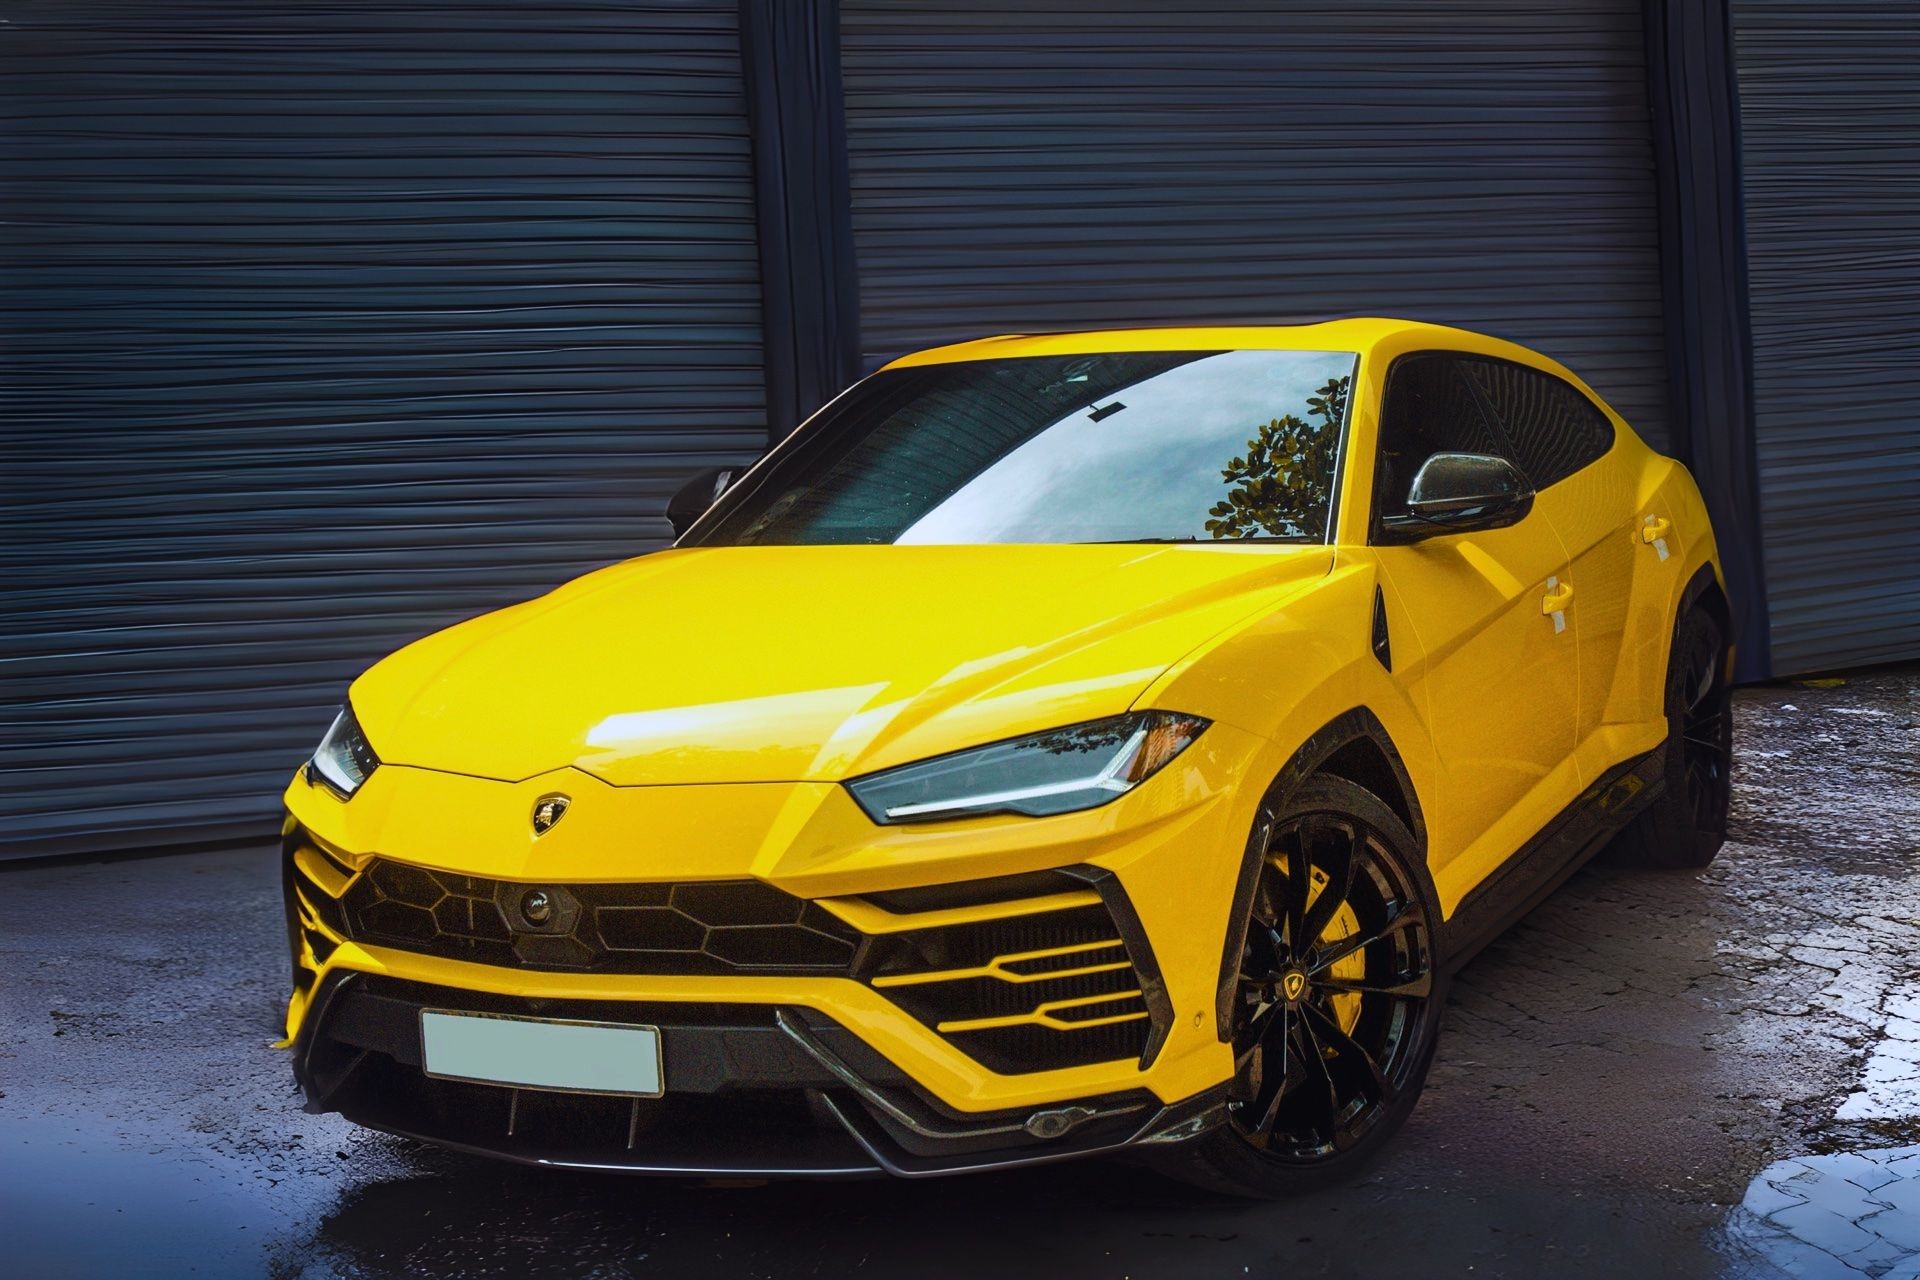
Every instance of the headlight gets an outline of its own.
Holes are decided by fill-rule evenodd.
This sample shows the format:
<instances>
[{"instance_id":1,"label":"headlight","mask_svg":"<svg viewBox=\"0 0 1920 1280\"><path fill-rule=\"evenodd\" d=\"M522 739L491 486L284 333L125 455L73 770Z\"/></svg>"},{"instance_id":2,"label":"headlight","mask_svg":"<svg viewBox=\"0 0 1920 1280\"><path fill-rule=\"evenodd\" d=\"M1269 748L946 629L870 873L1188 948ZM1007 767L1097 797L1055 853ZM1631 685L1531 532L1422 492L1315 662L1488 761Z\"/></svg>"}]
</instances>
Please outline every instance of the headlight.
<instances>
[{"instance_id":1,"label":"headlight","mask_svg":"<svg viewBox=\"0 0 1920 1280\"><path fill-rule=\"evenodd\" d=\"M308 765L309 778L316 776L344 797L350 797L381 763L357 723L351 708L347 705L339 712L314 753Z\"/></svg>"},{"instance_id":2,"label":"headlight","mask_svg":"<svg viewBox=\"0 0 1920 1280\"><path fill-rule=\"evenodd\" d=\"M845 784L873 822L888 824L1006 813L1045 816L1086 809L1108 803L1141 783L1173 759L1203 731L1209 720L1157 710L1093 721L963 751L869 775Z\"/></svg>"}]
</instances>

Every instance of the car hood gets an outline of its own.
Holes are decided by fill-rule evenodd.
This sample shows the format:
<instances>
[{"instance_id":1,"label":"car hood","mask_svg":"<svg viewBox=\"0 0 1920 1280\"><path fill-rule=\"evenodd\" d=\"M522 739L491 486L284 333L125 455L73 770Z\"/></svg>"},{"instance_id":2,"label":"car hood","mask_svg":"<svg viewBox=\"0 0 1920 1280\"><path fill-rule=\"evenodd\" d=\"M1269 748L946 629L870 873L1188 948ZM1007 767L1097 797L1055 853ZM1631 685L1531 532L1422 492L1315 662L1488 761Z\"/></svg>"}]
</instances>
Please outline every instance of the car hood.
<instances>
[{"instance_id":1,"label":"car hood","mask_svg":"<svg viewBox=\"0 0 1920 1280\"><path fill-rule=\"evenodd\" d=\"M515 782L569 764L615 785L834 780L984 742L1125 711L1163 671L1212 635L1305 589L1331 569L1326 547L1105 545L941 547L866 546L701 548L660 552L590 574L538 599L469 621L414 643L368 670L352 687L353 707L377 754L386 762Z\"/></svg>"}]
</instances>

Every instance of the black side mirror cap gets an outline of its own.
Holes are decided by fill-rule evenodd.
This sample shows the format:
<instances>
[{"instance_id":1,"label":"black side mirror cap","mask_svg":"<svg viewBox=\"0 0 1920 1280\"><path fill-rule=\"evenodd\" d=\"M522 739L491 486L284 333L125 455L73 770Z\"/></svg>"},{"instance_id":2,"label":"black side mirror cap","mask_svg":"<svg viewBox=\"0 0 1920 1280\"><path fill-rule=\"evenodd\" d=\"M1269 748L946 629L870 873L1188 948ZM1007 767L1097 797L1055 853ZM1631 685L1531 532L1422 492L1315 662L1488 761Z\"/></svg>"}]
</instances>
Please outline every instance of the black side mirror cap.
<instances>
[{"instance_id":1,"label":"black side mirror cap","mask_svg":"<svg viewBox=\"0 0 1920 1280\"><path fill-rule=\"evenodd\" d=\"M743 466L704 468L689 478L669 500L666 513L675 537L681 537L746 470Z\"/></svg>"},{"instance_id":2,"label":"black side mirror cap","mask_svg":"<svg viewBox=\"0 0 1920 1280\"><path fill-rule=\"evenodd\" d=\"M1412 481L1405 515L1388 517L1381 522L1401 543L1448 533L1503 528L1517 523L1530 512L1535 495L1515 467L1504 458L1485 454L1441 453L1426 459Z\"/></svg>"}]
</instances>

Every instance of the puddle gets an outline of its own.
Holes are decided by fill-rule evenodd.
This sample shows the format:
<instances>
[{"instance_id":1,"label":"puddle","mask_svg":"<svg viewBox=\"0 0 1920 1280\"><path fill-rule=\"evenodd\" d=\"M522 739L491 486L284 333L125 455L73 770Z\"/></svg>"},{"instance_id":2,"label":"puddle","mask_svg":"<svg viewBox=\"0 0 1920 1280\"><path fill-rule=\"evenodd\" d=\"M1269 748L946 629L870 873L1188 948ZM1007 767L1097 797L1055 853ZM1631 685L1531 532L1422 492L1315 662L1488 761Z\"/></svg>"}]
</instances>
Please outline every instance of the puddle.
<instances>
[{"instance_id":1,"label":"puddle","mask_svg":"<svg viewBox=\"0 0 1920 1280\"><path fill-rule=\"evenodd\" d=\"M146 1159L130 1160L121 1141L72 1120L11 1114L0 1132L0 1164L6 1170L0 1216L11 1262L25 1269L14 1273L46 1278L149 1275L258 1276L260 1246L285 1224L278 1215L201 1163L148 1151Z\"/></svg>"},{"instance_id":2,"label":"puddle","mask_svg":"<svg viewBox=\"0 0 1920 1280\"><path fill-rule=\"evenodd\" d=\"M1755 1178L1727 1226L1729 1238L1752 1257L1797 1280L1920 1280L1920 1145L1792 1158L1771 1165Z\"/></svg>"}]
</instances>

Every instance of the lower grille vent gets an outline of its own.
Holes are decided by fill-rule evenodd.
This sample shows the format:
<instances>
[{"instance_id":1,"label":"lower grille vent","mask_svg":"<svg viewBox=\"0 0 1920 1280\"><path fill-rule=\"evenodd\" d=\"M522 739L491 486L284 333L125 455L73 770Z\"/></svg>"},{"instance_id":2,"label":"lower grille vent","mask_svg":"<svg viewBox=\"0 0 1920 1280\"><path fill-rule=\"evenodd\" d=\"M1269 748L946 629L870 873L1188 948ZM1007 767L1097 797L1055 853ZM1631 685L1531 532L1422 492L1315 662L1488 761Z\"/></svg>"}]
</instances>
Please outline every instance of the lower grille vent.
<instances>
[{"instance_id":1,"label":"lower grille vent","mask_svg":"<svg viewBox=\"0 0 1920 1280\"><path fill-rule=\"evenodd\" d=\"M1015 1074L1143 1056L1153 1025L1141 975L1109 909L1089 891L1054 909L1004 918L887 935L875 940L876 964L866 977L878 991L996 1073Z\"/></svg>"}]
</instances>

